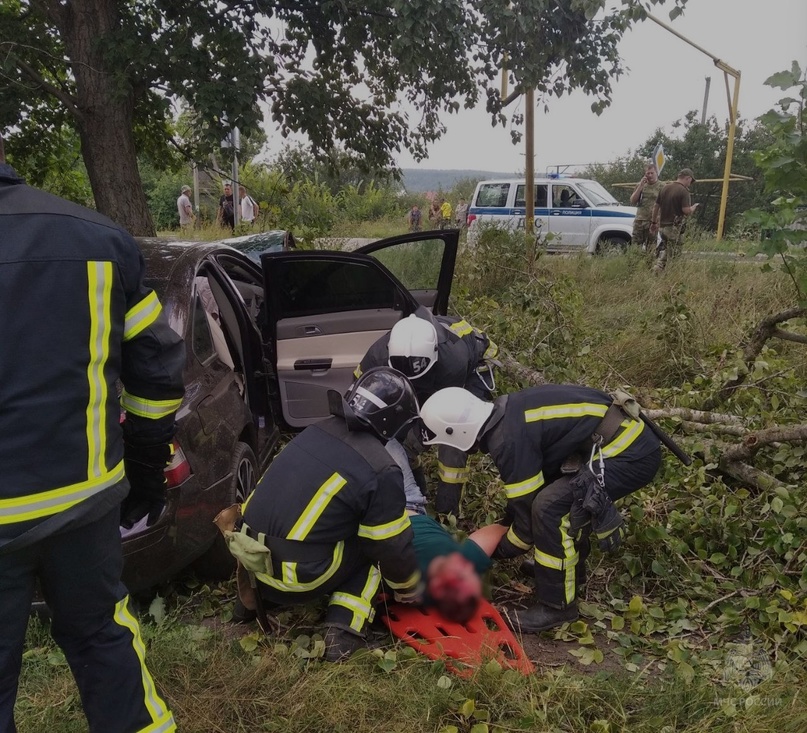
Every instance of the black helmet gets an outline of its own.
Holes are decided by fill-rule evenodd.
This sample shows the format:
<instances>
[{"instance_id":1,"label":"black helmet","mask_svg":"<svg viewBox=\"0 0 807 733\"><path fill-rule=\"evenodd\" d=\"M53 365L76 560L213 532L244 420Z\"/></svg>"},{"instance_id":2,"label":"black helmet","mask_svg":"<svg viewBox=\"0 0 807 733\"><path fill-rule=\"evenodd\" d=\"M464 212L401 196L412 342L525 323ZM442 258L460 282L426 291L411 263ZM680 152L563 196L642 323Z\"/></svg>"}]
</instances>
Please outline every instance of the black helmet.
<instances>
[{"instance_id":1,"label":"black helmet","mask_svg":"<svg viewBox=\"0 0 807 733\"><path fill-rule=\"evenodd\" d=\"M345 395L345 401L349 409L358 420L371 428L382 439L389 440L393 438L407 425L418 417L419 409L416 397L412 386L403 374L392 368L383 366L371 369L360 376Z\"/></svg>"}]
</instances>

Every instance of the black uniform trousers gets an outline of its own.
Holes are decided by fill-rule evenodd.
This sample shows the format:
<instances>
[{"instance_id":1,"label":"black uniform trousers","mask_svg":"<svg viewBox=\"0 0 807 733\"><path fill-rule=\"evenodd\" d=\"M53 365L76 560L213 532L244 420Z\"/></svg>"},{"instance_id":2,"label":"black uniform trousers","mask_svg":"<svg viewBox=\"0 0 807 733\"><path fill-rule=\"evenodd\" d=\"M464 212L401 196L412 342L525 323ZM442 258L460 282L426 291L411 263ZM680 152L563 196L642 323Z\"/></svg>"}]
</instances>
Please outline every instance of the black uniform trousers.
<instances>
[{"instance_id":1,"label":"black uniform trousers","mask_svg":"<svg viewBox=\"0 0 807 733\"><path fill-rule=\"evenodd\" d=\"M0 727L0 733L15 733L13 710L18 685L25 634L38 576L44 597L52 613L51 634L63 651L76 681L91 733L133 733L141 731L152 733L177 730L172 716L157 692L153 680L145 665L145 650L136 619L129 610L127 590L120 580L123 561L119 525L120 511L117 507L104 516L83 526L50 536L19 550L0 555Z\"/></svg>"},{"instance_id":2,"label":"black uniform trousers","mask_svg":"<svg viewBox=\"0 0 807 733\"><path fill-rule=\"evenodd\" d=\"M577 587L585 584L585 562L590 550L590 523L573 537L570 522L570 515L575 496L570 483L573 476L561 476L542 488L532 503L531 523L534 547L536 592L538 602L562 610L576 602ZM656 474L661 460L660 447L650 453L639 459L631 459L629 451L605 460L605 473L606 491L614 502L648 484Z\"/></svg>"},{"instance_id":3,"label":"black uniform trousers","mask_svg":"<svg viewBox=\"0 0 807 733\"><path fill-rule=\"evenodd\" d=\"M364 633L366 625L373 620L375 613L373 604L377 595L381 581L381 572L361 550L358 539L345 541L341 562L332 574L322 582L298 583L294 590L283 589L279 580L283 576L282 559L273 555L273 564L276 568L277 581L257 575L262 598L274 605L290 605L307 602L329 595L329 603L324 624L336 626L360 635ZM298 566L298 573L303 574L305 568ZM282 584L288 587L295 584Z\"/></svg>"}]
</instances>

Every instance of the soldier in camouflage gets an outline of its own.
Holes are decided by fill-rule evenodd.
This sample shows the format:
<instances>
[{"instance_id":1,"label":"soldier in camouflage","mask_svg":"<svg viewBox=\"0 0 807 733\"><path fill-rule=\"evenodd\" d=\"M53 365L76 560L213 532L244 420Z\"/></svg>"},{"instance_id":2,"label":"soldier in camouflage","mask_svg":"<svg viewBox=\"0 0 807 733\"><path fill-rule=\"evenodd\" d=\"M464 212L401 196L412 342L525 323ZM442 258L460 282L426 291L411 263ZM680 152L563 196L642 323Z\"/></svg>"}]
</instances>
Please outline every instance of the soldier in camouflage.
<instances>
[{"instance_id":1,"label":"soldier in camouflage","mask_svg":"<svg viewBox=\"0 0 807 733\"><path fill-rule=\"evenodd\" d=\"M655 242L656 236L650 232L652 211L659 193L664 185L658 179L658 175L655 165L650 162L647 167L644 175L630 197L630 203L638 208L634 222L632 240L632 244L638 247L645 253Z\"/></svg>"}]
</instances>

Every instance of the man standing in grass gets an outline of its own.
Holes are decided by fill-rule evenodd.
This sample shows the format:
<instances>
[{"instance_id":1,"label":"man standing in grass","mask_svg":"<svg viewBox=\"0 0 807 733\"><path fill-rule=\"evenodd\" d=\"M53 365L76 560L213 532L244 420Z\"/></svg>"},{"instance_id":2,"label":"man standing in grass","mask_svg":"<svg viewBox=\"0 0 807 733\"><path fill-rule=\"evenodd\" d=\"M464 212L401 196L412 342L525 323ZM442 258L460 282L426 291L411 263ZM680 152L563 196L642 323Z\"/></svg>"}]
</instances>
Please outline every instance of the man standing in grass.
<instances>
[{"instance_id":1,"label":"man standing in grass","mask_svg":"<svg viewBox=\"0 0 807 733\"><path fill-rule=\"evenodd\" d=\"M691 204L690 186L696 181L693 171L687 167L678 172L677 180L665 185L659 194L653 207L651 219L650 233L653 237L659 232L661 239L657 246L654 272L659 273L664 270L668 256L668 250L677 254L680 248L683 229L684 218L694 213L699 204Z\"/></svg>"},{"instance_id":2,"label":"man standing in grass","mask_svg":"<svg viewBox=\"0 0 807 733\"><path fill-rule=\"evenodd\" d=\"M195 220L189 195L191 192L191 188L184 184L181 189L181 193L177 200L177 206L179 217L179 222L183 234L192 228Z\"/></svg>"},{"instance_id":3,"label":"man standing in grass","mask_svg":"<svg viewBox=\"0 0 807 733\"><path fill-rule=\"evenodd\" d=\"M646 252L650 249L650 245L655 243L656 236L651 233L651 225L652 213L658 196L664 185L658 179L658 175L655 165L651 163L647 165L644 175L630 197L630 203L638 208L634 222L632 237L632 244L640 248L642 252Z\"/></svg>"}]
</instances>

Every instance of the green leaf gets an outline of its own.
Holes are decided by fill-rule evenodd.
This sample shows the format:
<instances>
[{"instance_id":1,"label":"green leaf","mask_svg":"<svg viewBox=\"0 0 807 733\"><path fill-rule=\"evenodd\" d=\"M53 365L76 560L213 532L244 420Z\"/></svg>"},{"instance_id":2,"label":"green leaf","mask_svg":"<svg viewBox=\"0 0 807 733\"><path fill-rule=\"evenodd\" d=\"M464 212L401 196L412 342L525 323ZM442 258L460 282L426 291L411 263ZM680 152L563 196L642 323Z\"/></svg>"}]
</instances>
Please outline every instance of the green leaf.
<instances>
[{"instance_id":1,"label":"green leaf","mask_svg":"<svg viewBox=\"0 0 807 733\"><path fill-rule=\"evenodd\" d=\"M462 704L459 709L459 713L464 717L469 718L473 715L475 708L475 703L473 699L466 699Z\"/></svg>"},{"instance_id":2,"label":"green leaf","mask_svg":"<svg viewBox=\"0 0 807 733\"><path fill-rule=\"evenodd\" d=\"M162 624L165 619L166 615L165 599L158 595L154 598L149 607L148 613L154 620L157 625Z\"/></svg>"},{"instance_id":3,"label":"green leaf","mask_svg":"<svg viewBox=\"0 0 807 733\"><path fill-rule=\"evenodd\" d=\"M250 634L243 637L239 640L239 644L245 652L250 653L256 650L258 646L259 642L259 636L257 632Z\"/></svg>"},{"instance_id":4,"label":"green leaf","mask_svg":"<svg viewBox=\"0 0 807 733\"><path fill-rule=\"evenodd\" d=\"M446 675L443 675L438 679L436 684L438 688L443 689L449 689L453 684L453 679Z\"/></svg>"}]
</instances>

